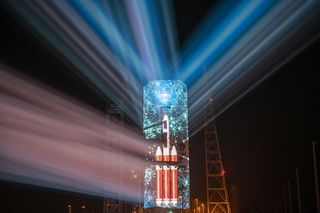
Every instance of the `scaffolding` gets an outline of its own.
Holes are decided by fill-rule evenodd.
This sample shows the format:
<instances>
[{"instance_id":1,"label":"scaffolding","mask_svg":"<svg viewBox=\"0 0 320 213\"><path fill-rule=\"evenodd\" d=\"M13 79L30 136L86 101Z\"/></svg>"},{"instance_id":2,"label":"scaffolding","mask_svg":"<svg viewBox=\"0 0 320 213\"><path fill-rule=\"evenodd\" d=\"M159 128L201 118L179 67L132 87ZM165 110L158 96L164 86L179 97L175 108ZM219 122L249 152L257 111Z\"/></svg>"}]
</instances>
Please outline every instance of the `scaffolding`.
<instances>
[{"instance_id":1,"label":"scaffolding","mask_svg":"<svg viewBox=\"0 0 320 213\"><path fill-rule=\"evenodd\" d=\"M118 199L109 198L105 197L104 199L103 206L103 213L118 213L123 212L123 208L124 204L120 199L120 196L118 196ZM110 106L112 107L106 109L106 120L109 122L111 122L121 126L124 127L124 114L122 110L118 108L113 108L113 106ZM119 153L119 157L121 157L121 153Z\"/></svg>"},{"instance_id":2,"label":"scaffolding","mask_svg":"<svg viewBox=\"0 0 320 213\"><path fill-rule=\"evenodd\" d=\"M205 130L205 146L206 168L206 179L207 201L207 213L231 213L231 210L226 186L225 173L222 162L220 149L218 137L216 127L214 119L206 125Z\"/></svg>"}]
</instances>

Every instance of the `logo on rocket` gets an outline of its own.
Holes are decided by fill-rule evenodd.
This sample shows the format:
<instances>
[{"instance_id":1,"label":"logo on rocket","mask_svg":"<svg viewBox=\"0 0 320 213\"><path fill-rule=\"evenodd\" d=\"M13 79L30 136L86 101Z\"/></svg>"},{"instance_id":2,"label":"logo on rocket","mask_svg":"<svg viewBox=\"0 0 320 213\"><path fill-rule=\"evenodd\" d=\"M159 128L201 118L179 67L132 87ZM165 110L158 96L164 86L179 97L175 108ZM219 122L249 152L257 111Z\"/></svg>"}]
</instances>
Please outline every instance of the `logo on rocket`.
<instances>
[{"instance_id":1,"label":"logo on rocket","mask_svg":"<svg viewBox=\"0 0 320 213\"><path fill-rule=\"evenodd\" d=\"M156 206L161 207L177 207L178 189L178 184L177 161L177 151L175 146L170 144L169 120L168 116L165 114L162 121L162 127L163 133L166 133L166 146L161 147L157 146L155 157L156 161L162 163L156 165Z\"/></svg>"}]
</instances>

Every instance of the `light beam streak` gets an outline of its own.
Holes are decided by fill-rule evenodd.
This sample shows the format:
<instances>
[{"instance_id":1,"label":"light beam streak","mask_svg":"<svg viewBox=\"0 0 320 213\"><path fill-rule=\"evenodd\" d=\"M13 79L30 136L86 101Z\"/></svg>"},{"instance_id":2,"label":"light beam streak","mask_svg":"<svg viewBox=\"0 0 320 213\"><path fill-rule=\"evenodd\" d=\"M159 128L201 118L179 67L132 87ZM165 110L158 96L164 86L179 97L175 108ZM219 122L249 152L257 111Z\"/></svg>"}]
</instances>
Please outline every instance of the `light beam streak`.
<instances>
[{"instance_id":1,"label":"light beam streak","mask_svg":"<svg viewBox=\"0 0 320 213\"><path fill-rule=\"evenodd\" d=\"M105 42L92 26L88 25L85 20L82 19L80 14L73 8L64 1L45 1L33 1L35 2L23 1L19 2L19 7L14 4L18 2L9 1L8 4L12 6L10 7L23 17L45 39L61 54L66 58L68 62L76 68L76 71L80 71L82 75L88 79L88 84L94 85L100 93L104 94L122 108L137 124L141 124L139 116L142 113L138 113L142 107L141 101L142 99L140 92L141 89L139 79L135 76L131 65L126 64L117 57L118 55L110 49ZM104 36L113 38L118 35L108 34ZM119 43L120 38L114 38L113 43ZM132 105L126 104L121 104L122 102L129 103L136 103ZM130 55L136 55L132 52L129 52ZM111 21L107 22L112 26ZM122 43L122 45L127 47L126 44Z\"/></svg>"},{"instance_id":2,"label":"light beam streak","mask_svg":"<svg viewBox=\"0 0 320 213\"><path fill-rule=\"evenodd\" d=\"M171 14L171 5L162 1L132 1L128 0L120 1L55 1L51 0L45 1L19 1L19 5L14 1L7 0L7 4L22 17L44 38L79 72L88 79L88 84L113 101L140 126L142 122L142 87L148 81L156 79L174 78L182 80L189 86L190 130L192 136L204 125L205 115L208 107L206 101L209 96L214 96L215 100L209 119L213 119L264 79L274 73L278 68L317 38L319 31L320 2L316 0L268 1L231 1L223 2L217 9L212 11L208 17L200 26L181 55L176 55L177 42L174 27L174 18Z\"/></svg>"},{"instance_id":3,"label":"light beam streak","mask_svg":"<svg viewBox=\"0 0 320 213\"><path fill-rule=\"evenodd\" d=\"M169 73L176 62L176 52L175 48L176 46L175 33L172 22L173 21L170 8L171 4L166 1L159 1L161 2L152 1L126 0L125 2L126 8L132 28L135 39L138 45L138 50L146 65L147 70L142 71L148 76L148 81L163 79L171 77Z\"/></svg>"},{"instance_id":4,"label":"light beam streak","mask_svg":"<svg viewBox=\"0 0 320 213\"><path fill-rule=\"evenodd\" d=\"M168 53L168 63L171 63L166 67L172 68L171 72L176 71L177 69L179 57L178 54L178 41L176 29L175 20L173 9L172 1L160 1L160 6L161 8L164 25L163 29L166 33L166 36L162 36L163 39L167 39ZM175 75L171 74L167 74L167 76L172 78Z\"/></svg>"},{"instance_id":5,"label":"light beam streak","mask_svg":"<svg viewBox=\"0 0 320 213\"><path fill-rule=\"evenodd\" d=\"M133 132L106 120L104 115L76 101L61 95L49 88L45 88L39 84L29 82L13 75L14 71L2 66L0 66L0 119L0 133L1 137L0 148L0 179L38 185L44 187L66 190L94 195L112 197L125 200L136 201L139 196L138 183L129 173L133 170L143 172L145 165L144 156L147 152L148 145L142 137Z\"/></svg>"},{"instance_id":6,"label":"light beam streak","mask_svg":"<svg viewBox=\"0 0 320 213\"><path fill-rule=\"evenodd\" d=\"M128 12L130 19L131 25L137 26L133 28L134 35L138 45L138 49L146 65L146 67L144 71L150 79L156 78L155 79L161 78L160 74L161 70L159 61L155 51L155 42L150 35L151 33L151 29L150 22L146 18L147 14L145 9L146 5L141 1L134 1L128 0L130 1L125 1L126 8ZM141 7L144 8L143 11L145 13L140 13Z\"/></svg>"},{"instance_id":7,"label":"light beam streak","mask_svg":"<svg viewBox=\"0 0 320 213\"><path fill-rule=\"evenodd\" d=\"M188 85L191 85L195 80L201 76L206 69L202 69L204 64L207 66L219 59L219 57L225 53L242 35L244 33L267 11L271 8L275 1L241 1L234 6L233 6L230 12L223 17L219 24L212 29L207 26L203 26L207 35L196 37L196 41L191 53L184 60L181 67L180 74L178 77Z\"/></svg>"},{"instance_id":8,"label":"light beam streak","mask_svg":"<svg viewBox=\"0 0 320 213\"><path fill-rule=\"evenodd\" d=\"M319 21L319 2L313 1L302 2L298 1L293 2L283 1L276 6L240 39L240 41L235 45L212 66L208 70L200 79L194 83L190 90L190 99L191 129L193 134L199 130L208 122L216 117L229 107L237 100L244 95L277 70L290 59L319 37L320 31L308 33L311 28L315 29L320 27ZM210 96L214 96L214 103L209 108L206 101ZM210 113L208 120L208 109ZM206 110L206 115L203 114Z\"/></svg>"},{"instance_id":9,"label":"light beam streak","mask_svg":"<svg viewBox=\"0 0 320 213\"><path fill-rule=\"evenodd\" d=\"M136 1L118 1L108 3L100 1L42 1L36 0L31 2L22 0L21 2L7 1L8 5L23 18L66 59L71 64L76 68L75 72L79 72L88 79L88 83L115 103L139 125L141 124L142 98L141 94L142 86L148 81L155 79L161 79L169 76L170 64L176 65L174 31L170 23L170 10L160 7L170 7L170 3L163 3ZM122 9L126 6L128 13ZM165 35L171 36L168 39Z\"/></svg>"}]
</instances>

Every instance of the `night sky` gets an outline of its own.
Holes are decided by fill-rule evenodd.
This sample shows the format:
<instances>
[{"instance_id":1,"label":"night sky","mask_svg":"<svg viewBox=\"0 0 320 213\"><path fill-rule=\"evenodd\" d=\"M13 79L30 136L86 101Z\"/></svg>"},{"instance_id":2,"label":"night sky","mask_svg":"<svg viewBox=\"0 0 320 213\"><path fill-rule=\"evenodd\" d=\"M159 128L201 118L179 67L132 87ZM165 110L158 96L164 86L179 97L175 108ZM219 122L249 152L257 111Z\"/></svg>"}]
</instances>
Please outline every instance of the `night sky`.
<instances>
[{"instance_id":1,"label":"night sky","mask_svg":"<svg viewBox=\"0 0 320 213\"><path fill-rule=\"evenodd\" d=\"M320 89L319 78L320 40L318 39L303 51L282 67L278 71L233 105L216 119L223 161L226 172L229 194L233 196L233 200L238 200L242 212L256 212L263 209L275 212L270 209L279 207L285 189L287 193L287 185L289 180L292 186L293 204L297 208L296 193L295 167L299 167L301 174L301 188L303 212L315 212L315 198L312 156L312 141L320 142L319 93ZM27 29L22 20L17 21L1 7L1 62L20 71L30 77L36 79L103 111L108 100L103 100L99 94L85 83L80 76L76 76L72 71L73 67L67 64L61 56L45 43L37 38L37 34ZM15 205L16 199L21 199L20 208L26 209L28 203L32 205L41 204L41 208L64 209L69 200L79 204L85 201L97 206L96 211L101 210L100 199L34 187L1 182L1 196L5 195L4 206ZM177 29L181 47L186 42L188 37L217 1L201 1L195 5L194 1L182 1L174 1ZM205 181L204 164L204 133L201 131L191 139L191 188L192 198L197 197L204 201L205 195L204 185Z\"/></svg>"}]
</instances>

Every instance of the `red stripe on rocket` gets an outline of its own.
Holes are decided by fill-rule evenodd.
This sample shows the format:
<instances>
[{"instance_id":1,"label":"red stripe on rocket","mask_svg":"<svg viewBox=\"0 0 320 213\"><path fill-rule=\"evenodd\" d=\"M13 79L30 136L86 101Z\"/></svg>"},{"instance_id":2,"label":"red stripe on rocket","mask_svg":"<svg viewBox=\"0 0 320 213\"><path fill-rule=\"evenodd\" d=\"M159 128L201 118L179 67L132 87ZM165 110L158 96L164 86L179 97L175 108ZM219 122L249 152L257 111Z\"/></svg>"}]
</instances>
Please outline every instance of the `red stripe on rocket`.
<instances>
[{"instance_id":1,"label":"red stripe on rocket","mask_svg":"<svg viewBox=\"0 0 320 213\"><path fill-rule=\"evenodd\" d=\"M158 165L156 165L156 206L161 207L162 205L163 194L162 185L162 167ZM156 152L156 161L162 161L162 152L160 146L158 146Z\"/></svg>"},{"instance_id":2,"label":"red stripe on rocket","mask_svg":"<svg viewBox=\"0 0 320 213\"><path fill-rule=\"evenodd\" d=\"M170 175L170 166L166 165L163 166L164 178L164 183L163 187L164 191L164 197L163 202L165 207L168 207L170 202L170 190L171 186ZM169 147L163 147L163 157L164 161L170 161Z\"/></svg>"}]
</instances>

